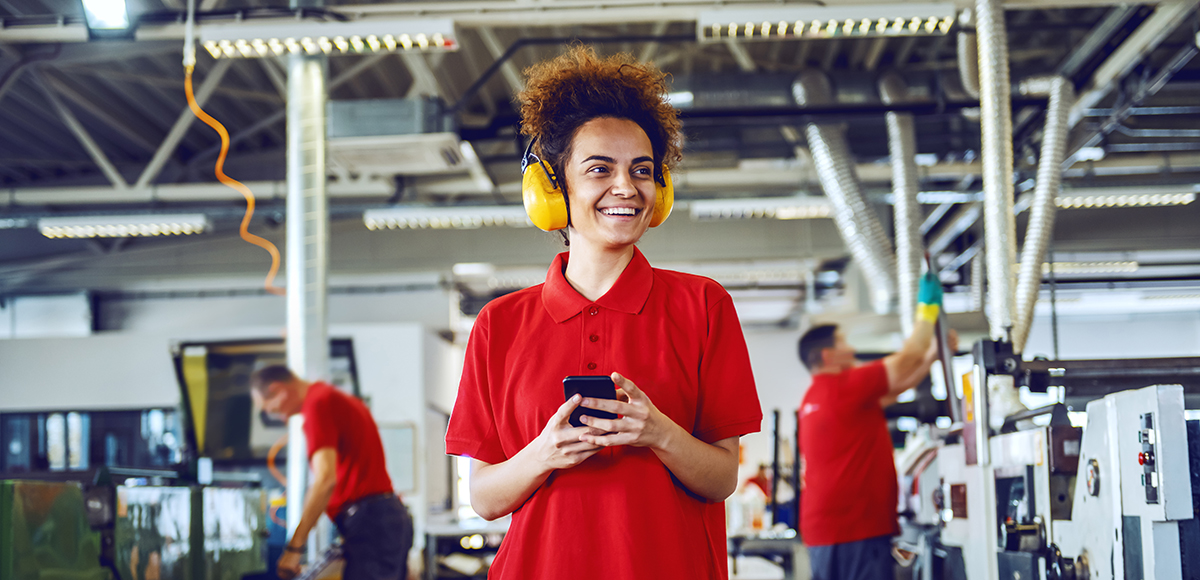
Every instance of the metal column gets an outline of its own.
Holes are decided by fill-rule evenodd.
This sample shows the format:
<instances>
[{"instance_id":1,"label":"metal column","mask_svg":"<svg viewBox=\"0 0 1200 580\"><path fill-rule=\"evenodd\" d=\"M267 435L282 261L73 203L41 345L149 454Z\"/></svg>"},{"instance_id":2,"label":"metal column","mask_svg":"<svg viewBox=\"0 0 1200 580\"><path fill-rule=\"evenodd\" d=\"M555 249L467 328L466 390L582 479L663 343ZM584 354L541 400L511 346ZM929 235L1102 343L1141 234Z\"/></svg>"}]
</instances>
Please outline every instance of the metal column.
<instances>
[{"instance_id":1,"label":"metal column","mask_svg":"<svg viewBox=\"0 0 1200 580\"><path fill-rule=\"evenodd\" d=\"M326 191L325 114L326 92L326 57L291 54L288 61L286 255L287 287L287 365L308 380L328 379L329 347L327 313L328 226L328 203ZM287 523L290 532L299 524L305 494L308 465L301 416L289 420ZM328 534L317 534L316 542L309 542L310 556L326 542Z\"/></svg>"}]
</instances>

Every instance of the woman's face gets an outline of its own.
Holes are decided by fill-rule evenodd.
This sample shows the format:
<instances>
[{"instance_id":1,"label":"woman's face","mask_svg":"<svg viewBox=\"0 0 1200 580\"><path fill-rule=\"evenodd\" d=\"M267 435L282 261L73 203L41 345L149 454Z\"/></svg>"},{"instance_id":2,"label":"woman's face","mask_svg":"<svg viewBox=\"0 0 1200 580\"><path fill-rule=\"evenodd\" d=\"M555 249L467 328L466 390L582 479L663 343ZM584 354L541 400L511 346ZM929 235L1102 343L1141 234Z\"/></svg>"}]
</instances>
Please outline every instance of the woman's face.
<instances>
[{"instance_id":1,"label":"woman's face","mask_svg":"<svg viewBox=\"0 0 1200 580\"><path fill-rule=\"evenodd\" d=\"M574 136L571 155L563 167L569 200L572 248L581 243L595 246L599 249L620 249L637 242L649 226L656 198L652 144L646 134L634 121L614 118L595 118L582 125Z\"/></svg>"}]
</instances>

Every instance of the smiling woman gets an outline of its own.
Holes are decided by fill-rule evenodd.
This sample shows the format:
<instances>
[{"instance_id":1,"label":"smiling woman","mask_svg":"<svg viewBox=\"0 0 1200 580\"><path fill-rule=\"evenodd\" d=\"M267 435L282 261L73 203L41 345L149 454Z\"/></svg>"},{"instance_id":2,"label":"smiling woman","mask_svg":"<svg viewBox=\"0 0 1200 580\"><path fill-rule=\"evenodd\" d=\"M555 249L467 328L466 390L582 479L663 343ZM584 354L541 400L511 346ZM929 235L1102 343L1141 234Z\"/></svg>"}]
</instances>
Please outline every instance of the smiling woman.
<instances>
[{"instance_id":1,"label":"smiling woman","mask_svg":"<svg viewBox=\"0 0 1200 580\"><path fill-rule=\"evenodd\" d=\"M522 101L522 132L535 140L525 160L525 207L540 228L564 230L570 245L550 266L545 283L493 300L481 311L473 327L457 399L446 436L447 453L472 458L471 503L488 520L512 514L512 523L488 578L657 578L720 579L728 577L723 500L735 489L739 436L759 430L762 417L744 339L729 293L711 279L651 267L635 245L645 232L667 219L673 198L668 167L679 160L680 123L667 101L663 73L624 54L600 60L589 47L576 46L557 59L532 67ZM566 376L607 375L616 389L608 398L563 397ZM583 426L572 426L569 419L578 406L608 412L617 418L582 417Z\"/></svg>"}]
</instances>

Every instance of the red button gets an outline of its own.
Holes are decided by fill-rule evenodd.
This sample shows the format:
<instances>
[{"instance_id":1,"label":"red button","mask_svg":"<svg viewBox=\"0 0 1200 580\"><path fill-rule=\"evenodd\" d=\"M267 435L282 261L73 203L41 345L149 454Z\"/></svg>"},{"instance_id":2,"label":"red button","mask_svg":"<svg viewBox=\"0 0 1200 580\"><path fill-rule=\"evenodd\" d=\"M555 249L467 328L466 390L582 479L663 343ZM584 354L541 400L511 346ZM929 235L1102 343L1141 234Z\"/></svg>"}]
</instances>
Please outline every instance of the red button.
<instances>
[{"instance_id":1,"label":"red button","mask_svg":"<svg viewBox=\"0 0 1200 580\"><path fill-rule=\"evenodd\" d=\"M592 362L594 363L589 363L587 364L587 368L590 370L595 370L597 367L596 363Z\"/></svg>"},{"instance_id":2,"label":"red button","mask_svg":"<svg viewBox=\"0 0 1200 580\"><path fill-rule=\"evenodd\" d=\"M594 334L590 336L589 339L592 342L596 342L599 340L599 336Z\"/></svg>"},{"instance_id":3,"label":"red button","mask_svg":"<svg viewBox=\"0 0 1200 580\"><path fill-rule=\"evenodd\" d=\"M591 306L588 311L590 315L597 315L599 311L598 307L594 306Z\"/></svg>"},{"instance_id":4,"label":"red button","mask_svg":"<svg viewBox=\"0 0 1200 580\"><path fill-rule=\"evenodd\" d=\"M1138 461L1139 465L1144 465L1146 461L1146 455L1144 452L1140 452L1139 454L1138 452Z\"/></svg>"}]
</instances>

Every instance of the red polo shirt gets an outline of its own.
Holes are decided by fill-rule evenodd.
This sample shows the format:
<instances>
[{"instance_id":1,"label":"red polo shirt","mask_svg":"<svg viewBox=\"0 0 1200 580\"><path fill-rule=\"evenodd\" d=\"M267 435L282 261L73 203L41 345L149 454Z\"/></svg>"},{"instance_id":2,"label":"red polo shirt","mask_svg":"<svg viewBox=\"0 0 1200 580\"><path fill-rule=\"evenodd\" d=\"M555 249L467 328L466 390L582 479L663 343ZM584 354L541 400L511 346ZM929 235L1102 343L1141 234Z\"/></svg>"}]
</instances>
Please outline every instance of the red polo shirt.
<instances>
[{"instance_id":1,"label":"red polo shirt","mask_svg":"<svg viewBox=\"0 0 1200 580\"><path fill-rule=\"evenodd\" d=\"M550 267L545 283L493 300L480 312L471 334L458 395L446 438L447 452L495 464L508 460L538 436L564 399L562 380L567 375L605 375L619 371L645 392L657 408L702 441L711 442L759 431L762 417L744 338L730 296L719 284L707 278L653 268L636 248L634 257L611 290L593 303L574 291L563 275L569 254L559 254ZM680 485L650 449L623 446L605 449L575 467L554 472L513 515L511 525L488 576L493 580L587 579L725 579L727 573L724 503L705 501Z\"/></svg>"},{"instance_id":2,"label":"red polo shirt","mask_svg":"<svg viewBox=\"0 0 1200 580\"><path fill-rule=\"evenodd\" d=\"M880 400L887 393L888 381L881 359L838 374L815 374L801 405L799 439L804 460L804 488L802 496L802 539L808 545L819 546L852 542L875 537L895 535L899 532L896 511L899 492L892 445Z\"/></svg>"},{"instance_id":3,"label":"red polo shirt","mask_svg":"<svg viewBox=\"0 0 1200 580\"><path fill-rule=\"evenodd\" d=\"M393 487L386 469L386 462L379 431L369 411L362 401L326 383L317 382L310 385L302 407L309 458L319 449L330 447L336 449L337 461L336 468L337 482L326 511L331 520L336 518L344 504L372 495L394 492Z\"/></svg>"}]
</instances>

